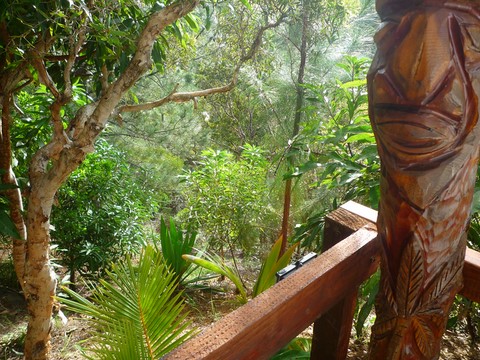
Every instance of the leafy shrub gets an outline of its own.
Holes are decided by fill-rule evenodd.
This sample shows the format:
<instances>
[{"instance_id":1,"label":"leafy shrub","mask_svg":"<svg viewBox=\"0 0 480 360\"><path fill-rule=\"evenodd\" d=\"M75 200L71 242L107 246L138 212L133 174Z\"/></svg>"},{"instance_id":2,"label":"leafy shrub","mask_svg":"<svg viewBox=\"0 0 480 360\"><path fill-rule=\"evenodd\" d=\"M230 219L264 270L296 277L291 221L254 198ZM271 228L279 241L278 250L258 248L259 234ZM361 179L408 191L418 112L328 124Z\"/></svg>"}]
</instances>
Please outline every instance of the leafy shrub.
<instances>
[{"instance_id":1,"label":"leafy shrub","mask_svg":"<svg viewBox=\"0 0 480 360\"><path fill-rule=\"evenodd\" d=\"M184 181L183 192L186 199L186 207L179 216L196 225L208 239L209 248L223 253L225 246L232 251L238 248L249 250L258 237L258 229L267 210L268 206L266 202L267 187L266 176L268 164L262 153L262 149L246 144L238 161L231 152L210 149L203 152L201 163L193 170L187 172L183 177Z\"/></svg>"},{"instance_id":2,"label":"leafy shrub","mask_svg":"<svg viewBox=\"0 0 480 360\"><path fill-rule=\"evenodd\" d=\"M365 78L370 59L347 56L337 66L343 69L347 77L343 81L337 80L336 86L326 85L306 85L311 94L310 98L312 105L310 111L309 123L305 128L305 136L311 137L315 144L314 152L319 155L313 157L306 163L301 166L300 170L319 169L316 185L333 193L339 203L354 199L363 202L367 202L373 209L377 207L379 192L379 176L380 166L375 139L368 115L368 99Z\"/></svg>"},{"instance_id":3,"label":"leafy shrub","mask_svg":"<svg viewBox=\"0 0 480 360\"><path fill-rule=\"evenodd\" d=\"M298 166L287 177L298 177L313 172L314 182L310 185L317 195L316 208L311 211L311 216L295 228L295 240L301 240L303 245L319 251L321 244L321 237L324 215L348 200L354 200L374 208L378 207L380 164L375 139L368 115L368 100L366 84L366 74L370 59L347 56L337 66L344 71L345 77L334 84L307 84L309 105L306 109L308 117L303 129L292 146L301 150L308 156L308 160Z\"/></svg>"},{"instance_id":4,"label":"leafy shrub","mask_svg":"<svg viewBox=\"0 0 480 360\"><path fill-rule=\"evenodd\" d=\"M60 257L59 262L69 269L72 283L74 283L76 270L82 275L95 276L100 274L114 262L131 252L135 252L143 242L144 235L142 226L153 210L153 205L145 190L133 180L133 174L124 160L121 153L103 141L99 141L95 154L89 155L82 165L75 171L58 192L58 205L52 209L52 239L57 246L56 250Z\"/></svg>"}]
</instances>

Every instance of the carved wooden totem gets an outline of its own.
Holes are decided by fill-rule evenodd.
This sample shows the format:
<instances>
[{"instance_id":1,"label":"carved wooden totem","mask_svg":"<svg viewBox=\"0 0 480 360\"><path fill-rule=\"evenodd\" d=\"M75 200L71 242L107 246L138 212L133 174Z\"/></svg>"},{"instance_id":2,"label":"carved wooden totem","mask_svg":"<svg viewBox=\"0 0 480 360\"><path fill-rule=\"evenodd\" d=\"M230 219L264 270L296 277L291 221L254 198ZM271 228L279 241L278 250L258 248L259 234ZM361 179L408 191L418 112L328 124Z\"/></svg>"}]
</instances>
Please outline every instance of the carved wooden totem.
<instances>
[{"instance_id":1,"label":"carved wooden totem","mask_svg":"<svg viewBox=\"0 0 480 360\"><path fill-rule=\"evenodd\" d=\"M480 1L400 0L377 0L377 9L384 24L376 35L377 53L369 74L370 114L382 163L381 192L378 227L383 249L381 285L376 305L377 318L372 330L370 359L438 359L441 339L445 329L449 309L456 294L462 286L462 273L472 197L477 169L480 135L478 97L480 90Z\"/></svg>"}]
</instances>

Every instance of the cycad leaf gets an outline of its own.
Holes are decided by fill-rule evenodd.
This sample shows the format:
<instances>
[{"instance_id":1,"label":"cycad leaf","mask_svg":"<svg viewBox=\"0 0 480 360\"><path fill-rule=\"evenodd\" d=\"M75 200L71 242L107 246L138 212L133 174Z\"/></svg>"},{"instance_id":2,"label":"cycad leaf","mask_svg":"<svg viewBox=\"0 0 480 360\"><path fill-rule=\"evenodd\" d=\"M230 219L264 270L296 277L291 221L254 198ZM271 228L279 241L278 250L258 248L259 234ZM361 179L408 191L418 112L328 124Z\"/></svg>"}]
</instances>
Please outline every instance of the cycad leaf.
<instances>
[{"instance_id":1,"label":"cycad leaf","mask_svg":"<svg viewBox=\"0 0 480 360\"><path fill-rule=\"evenodd\" d=\"M197 265L221 275L225 276L232 281L237 288L240 293L240 299L243 303L247 301L247 295L246 290L238 274L231 268L224 263L221 259L217 259L207 260L194 255L184 254L182 258Z\"/></svg>"},{"instance_id":2,"label":"cycad leaf","mask_svg":"<svg viewBox=\"0 0 480 360\"><path fill-rule=\"evenodd\" d=\"M188 229L185 234L180 228L178 228L171 218L169 228L162 217L160 225L160 238L162 253L165 260L175 274L178 282L184 281L185 274L191 264L183 259L181 255L191 253L195 242L197 233Z\"/></svg>"},{"instance_id":3,"label":"cycad leaf","mask_svg":"<svg viewBox=\"0 0 480 360\"><path fill-rule=\"evenodd\" d=\"M298 244L299 243L294 244L286 250L279 260L278 256L280 252L282 240L282 237L280 237L273 246L261 268L260 273L254 286L253 293L253 297L257 296L264 291L275 284L276 278L276 273L283 268L287 266L290 261L292 255Z\"/></svg>"},{"instance_id":4,"label":"cycad leaf","mask_svg":"<svg viewBox=\"0 0 480 360\"><path fill-rule=\"evenodd\" d=\"M72 299L64 299L60 300L71 310L91 316L94 340L92 342L95 346L90 350L96 355L95 359L159 359L190 336L191 331L185 331L186 325L184 321L185 315L180 316L183 306L179 293L174 295L175 288L174 276L168 269L163 261L163 257L151 246L147 246L142 253L137 268L129 258L123 265L115 265L108 274L110 282L102 281L95 291L92 301L86 300L71 290L65 289Z\"/></svg>"}]
</instances>

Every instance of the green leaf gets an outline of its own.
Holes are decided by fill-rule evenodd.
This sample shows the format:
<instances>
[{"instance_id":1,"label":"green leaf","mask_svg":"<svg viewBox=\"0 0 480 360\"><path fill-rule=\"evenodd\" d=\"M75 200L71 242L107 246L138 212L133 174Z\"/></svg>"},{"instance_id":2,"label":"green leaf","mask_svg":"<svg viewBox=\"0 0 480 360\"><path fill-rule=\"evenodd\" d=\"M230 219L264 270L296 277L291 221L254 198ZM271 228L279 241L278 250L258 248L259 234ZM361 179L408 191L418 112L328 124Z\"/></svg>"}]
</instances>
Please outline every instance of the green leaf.
<instances>
[{"instance_id":1,"label":"green leaf","mask_svg":"<svg viewBox=\"0 0 480 360\"><path fill-rule=\"evenodd\" d=\"M253 11L253 9L251 5L248 0L240 0L243 5L247 7L250 11Z\"/></svg>"},{"instance_id":2,"label":"green leaf","mask_svg":"<svg viewBox=\"0 0 480 360\"><path fill-rule=\"evenodd\" d=\"M293 359L300 360L306 359L304 360L310 359L310 356L312 340L308 338L297 337L291 341L288 345L272 357L271 356L270 360L289 360Z\"/></svg>"},{"instance_id":3,"label":"green leaf","mask_svg":"<svg viewBox=\"0 0 480 360\"><path fill-rule=\"evenodd\" d=\"M343 83L339 86L344 89L355 88L362 86L364 86L367 84L367 80L365 79L358 79L360 80L355 80L344 83Z\"/></svg>"},{"instance_id":4,"label":"green leaf","mask_svg":"<svg viewBox=\"0 0 480 360\"><path fill-rule=\"evenodd\" d=\"M15 225L11 220L7 213L3 211L0 208L0 234L6 236L11 237L16 239L20 239L20 236L17 230Z\"/></svg>"},{"instance_id":5,"label":"green leaf","mask_svg":"<svg viewBox=\"0 0 480 360\"><path fill-rule=\"evenodd\" d=\"M20 188L16 185L12 184L0 184L0 191L6 190Z\"/></svg>"},{"instance_id":6,"label":"green leaf","mask_svg":"<svg viewBox=\"0 0 480 360\"><path fill-rule=\"evenodd\" d=\"M184 276L192 263L187 261L181 256L184 254L190 254L195 243L197 232L188 230L184 233L181 229L177 227L172 218L170 221L170 228L167 227L163 218L160 220L160 239L162 255L172 271L176 274L177 281L181 282L186 279Z\"/></svg>"},{"instance_id":7,"label":"green leaf","mask_svg":"<svg viewBox=\"0 0 480 360\"><path fill-rule=\"evenodd\" d=\"M226 277L232 281L237 288L240 294L240 300L246 304L247 299L247 295L246 290L239 276L233 269L228 266L219 258L215 258L211 257L212 260L207 260L197 256L186 254L181 256L186 260L194 263L204 268Z\"/></svg>"},{"instance_id":8,"label":"green leaf","mask_svg":"<svg viewBox=\"0 0 480 360\"><path fill-rule=\"evenodd\" d=\"M193 31L198 32L200 29L196 18L191 14L187 14L184 18L190 27Z\"/></svg>"},{"instance_id":9,"label":"green leaf","mask_svg":"<svg viewBox=\"0 0 480 360\"><path fill-rule=\"evenodd\" d=\"M347 138L345 142L348 143L360 142L369 143L375 143L375 138L373 134L374 133L358 133Z\"/></svg>"},{"instance_id":10,"label":"green leaf","mask_svg":"<svg viewBox=\"0 0 480 360\"><path fill-rule=\"evenodd\" d=\"M89 320L93 338L89 350L95 355L94 359L159 359L190 337L192 332L186 330L185 315L183 311L183 303L180 297L181 293L177 292L173 275L168 270L161 256L153 246L147 246L141 254L138 265L134 266L130 258L124 263L115 265L112 271L108 273L108 281L102 280L95 288L91 300L86 299L68 288L62 290L69 295L70 299L58 298L70 310L90 316Z\"/></svg>"},{"instance_id":11,"label":"green leaf","mask_svg":"<svg viewBox=\"0 0 480 360\"><path fill-rule=\"evenodd\" d=\"M475 186L475 190L473 198L472 207L472 213L475 213L480 212L480 186Z\"/></svg>"},{"instance_id":12,"label":"green leaf","mask_svg":"<svg viewBox=\"0 0 480 360\"><path fill-rule=\"evenodd\" d=\"M319 168L322 164L318 162L314 161L307 161L307 162L295 168L293 172L285 174L283 177L283 180L286 180L290 178L299 177L308 172Z\"/></svg>"},{"instance_id":13,"label":"green leaf","mask_svg":"<svg viewBox=\"0 0 480 360\"><path fill-rule=\"evenodd\" d=\"M282 242L282 237L280 237L274 244L263 264L256 282L254 286L252 296L255 297L267 289L275 284L276 280L276 273L283 268L287 266L290 261L292 255L299 243L296 243L289 247L282 256L278 258L281 248Z\"/></svg>"},{"instance_id":14,"label":"green leaf","mask_svg":"<svg viewBox=\"0 0 480 360\"><path fill-rule=\"evenodd\" d=\"M361 336L365 327L365 323L368 317L372 311L379 288L380 273L378 271L368 279L362 286L362 297L366 297L366 301L361 307L357 316L355 323L355 327L357 338Z\"/></svg>"}]
</instances>

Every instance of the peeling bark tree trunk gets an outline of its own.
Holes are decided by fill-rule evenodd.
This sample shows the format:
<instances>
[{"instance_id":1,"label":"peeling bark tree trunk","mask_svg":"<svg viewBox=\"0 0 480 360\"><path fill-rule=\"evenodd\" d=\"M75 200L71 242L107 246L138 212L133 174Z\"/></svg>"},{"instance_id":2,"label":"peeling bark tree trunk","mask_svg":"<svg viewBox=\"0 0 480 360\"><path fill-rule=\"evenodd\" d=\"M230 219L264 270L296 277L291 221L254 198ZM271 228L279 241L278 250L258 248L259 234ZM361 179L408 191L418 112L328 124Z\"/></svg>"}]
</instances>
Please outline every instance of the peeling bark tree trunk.
<instances>
[{"instance_id":1,"label":"peeling bark tree trunk","mask_svg":"<svg viewBox=\"0 0 480 360\"><path fill-rule=\"evenodd\" d=\"M25 220L22 215L21 198L18 191L7 194L11 201L12 217L23 240L13 239L15 267L24 291L30 318L25 343L25 359L48 359L52 312L56 283L56 279L49 260L50 240L50 215L55 194L59 187L93 149L93 144L102 131L124 95L151 67L151 53L154 42L165 28L194 9L199 4L200 0L175 1L152 15L138 39L136 51L130 63L122 74L113 82L104 84L103 93L100 99L83 107L70 122L68 128L64 130L61 115L62 107L71 101L72 91L70 72L84 40L82 30L78 31L77 45L73 47L66 62L64 76L64 90L59 92L48 73L43 59L52 45L50 34L43 36L28 57L38 74L39 81L43 83L55 99L50 109L53 128L53 139L35 154L29 169L30 191L28 197L28 207ZM15 182L10 163L11 150L9 133L10 115L10 105L13 94L19 83L30 77L30 73L22 70L28 66L26 62L15 69L6 69L0 66L0 83L1 87L0 100L2 117L0 168L7 170L1 181L9 184ZM9 42L5 26L0 23L0 34L5 45Z\"/></svg>"},{"instance_id":2,"label":"peeling bark tree trunk","mask_svg":"<svg viewBox=\"0 0 480 360\"><path fill-rule=\"evenodd\" d=\"M376 36L377 52L369 74L370 115L382 163L381 188L378 228L383 247L381 284L376 306L377 318L372 330L370 359L438 359L442 335L445 329L449 309L456 294L462 286L462 273L471 205L477 168L480 130L478 123L478 102L477 95L480 91L478 68L480 57L478 42L479 35L480 5L479 1L377 0L377 10L385 24Z\"/></svg>"},{"instance_id":3,"label":"peeling bark tree trunk","mask_svg":"<svg viewBox=\"0 0 480 360\"><path fill-rule=\"evenodd\" d=\"M23 283L25 265L26 237L26 229L23 217L23 202L19 187L5 191L5 193L10 205L10 216L20 237L12 239L12 253L15 270L20 284L23 290L24 281ZM8 90L8 86L4 84L5 93L1 99L1 107L2 115L1 119L0 144L0 168L3 172L1 179L1 183L17 186L17 181L12 169L11 162L11 150L10 125L12 120L10 116L10 94Z\"/></svg>"}]
</instances>

